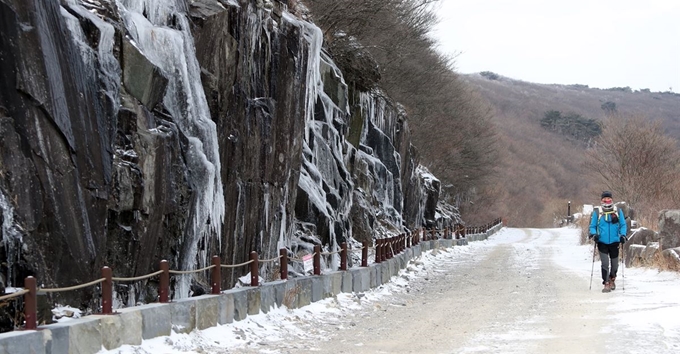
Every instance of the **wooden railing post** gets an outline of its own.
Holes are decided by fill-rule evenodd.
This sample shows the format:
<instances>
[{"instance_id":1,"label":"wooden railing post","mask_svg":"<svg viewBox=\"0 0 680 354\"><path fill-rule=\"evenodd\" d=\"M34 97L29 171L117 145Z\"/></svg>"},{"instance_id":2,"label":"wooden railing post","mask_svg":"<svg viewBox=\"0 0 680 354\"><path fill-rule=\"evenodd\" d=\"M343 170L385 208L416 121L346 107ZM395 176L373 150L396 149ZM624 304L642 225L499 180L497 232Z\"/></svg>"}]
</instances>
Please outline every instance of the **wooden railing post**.
<instances>
[{"instance_id":1,"label":"wooden railing post","mask_svg":"<svg viewBox=\"0 0 680 354\"><path fill-rule=\"evenodd\" d=\"M167 260L162 260L160 263L160 268L163 272L160 274L159 295L159 299L160 303L169 303L169 264Z\"/></svg>"},{"instance_id":2,"label":"wooden railing post","mask_svg":"<svg viewBox=\"0 0 680 354\"><path fill-rule=\"evenodd\" d=\"M285 248L281 248L280 251L280 275L282 280L283 280L287 279L288 275L288 264L287 249Z\"/></svg>"},{"instance_id":3,"label":"wooden railing post","mask_svg":"<svg viewBox=\"0 0 680 354\"><path fill-rule=\"evenodd\" d=\"M314 250L313 267L314 271L314 275L320 275L321 273L320 264L321 250L321 246L319 245L315 245Z\"/></svg>"},{"instance_id":4,"label":"wooden railing post","mask_svg":"<svg viewBox=\"0 0 680 354\"><path fill-rule=\"evenodd\" d=\"M211 294L220 294L221 290L221 264L219 256L216 255L212 257L212 264L214 267L211 273L211 284L212 282L211 290Z\"/></svg>"},{"instance_id":5,"label":"wooden railing post","mask_svg":"<svg viewBox=\"0 0 680 354\"><path fill-rule=\"evenodd\" d=\"M113 293L112 278L112 269L105 265L102 269L102 277L105 278L102 284L102 314L112 314L112 297Z\"/></svg>"},{"instance_id":6,"label":"wooden railing post","mask_svg":"<svg viewBox=\"0 0 680 354\"><path fill-rule=\"evenodd\" d=\"M382 259L382 254L381 256L382 248L382 239L376 239L375 244L375 258L374 262L377 263L381 263Z\"/></svg>"},{"instance_id":7,"label":"wooden railing post","mask_svg":"<svg viewBox=\"0 0 680 354\"><path fill-rule=\"evenodd\" d=\"M347 270L347 244L346 242L342 242L341 245L341 255L340 270L345 271Z\"/></svg>"},{"instance_id":8,"label":"wooden railing post","mask_svg":"<svg viewBox=\"0 0 680 354\"><path fill-rule=\"evenodd\" d=\"M251 265L251 286L255 287L259 286L259 262L258 255L256 251L252 251L250 254L250 259L252 260Z\"/></svg>"},{"instance_id":9,"label":"wooden railing post","mask_svg":"<svg viewBox=\"0 0 680 354\"><path fill-rule=\"evenodd\" d=\"M37 330L37 282L35 278L31 276L25 278L24 288L30 291L24 295L24 306L25 328L27 330Z\"/></svg>"},{"instance_id":10,"label":"wooden railing post","mask_svg":"<svg viewBox=\"0 0 680 354\"><path fill-rule=\"evenodd\" d=\"M367 241L365 241L361 244L363 245L362 250L362 260L361 267L367 267L368 265L368 259L367 261L368 255L368 250L369 246Z\"/></svg>"},{"instance_id":11,"label":"wooden railing post","mask_svg":"<svg viewBox=\"0 0 680 354\"><path fill-rule=\"evenodd\" d=\"M388 258L390 250L390 238L385 238L383 244L382 261L385 261L390 258Z\"/></svg>"}]
</instances>

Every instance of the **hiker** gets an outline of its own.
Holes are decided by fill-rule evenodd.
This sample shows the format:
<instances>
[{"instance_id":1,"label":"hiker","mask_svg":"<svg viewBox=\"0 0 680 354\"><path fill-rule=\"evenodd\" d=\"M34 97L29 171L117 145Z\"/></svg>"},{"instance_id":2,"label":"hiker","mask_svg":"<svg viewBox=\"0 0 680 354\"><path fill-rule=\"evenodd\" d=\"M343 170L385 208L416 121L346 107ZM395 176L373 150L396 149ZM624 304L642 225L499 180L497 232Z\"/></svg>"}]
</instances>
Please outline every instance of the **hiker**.
<instances>
[{"instance_id":1,"label":"hiker","mask_svg":"<svg viewBox=\"0 0 680 354\"><path fill-rule=\"evenodd\" d=\"M595 241L599 251L601 262L601 269L604 288L601 291L607 293L616 288L615 282L618 268L619 250L619 245L624 244L627 240L626 235L627 231L627 227L622 210L618 209L613 203L612 194L609 190L601 193L601 205L599 210L594 210L592 214L589 230L589 237Z\"/></svg>"}]
</instances>

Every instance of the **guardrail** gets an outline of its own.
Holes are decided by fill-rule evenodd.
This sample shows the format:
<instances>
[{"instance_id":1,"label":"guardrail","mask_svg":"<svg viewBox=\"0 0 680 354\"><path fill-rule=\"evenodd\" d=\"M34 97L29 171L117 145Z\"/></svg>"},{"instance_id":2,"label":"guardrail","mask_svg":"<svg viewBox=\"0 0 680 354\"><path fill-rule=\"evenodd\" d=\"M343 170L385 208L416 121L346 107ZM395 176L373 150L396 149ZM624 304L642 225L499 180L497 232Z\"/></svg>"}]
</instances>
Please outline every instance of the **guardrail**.
<instances>
[{"instance_id":1,"label":"guardrail","mask_svg":"<svg viewBox=\"0 0 680 354\"><path fill-rule=\"evenodd\" d=\"M37 279L31 276L24 278L24 289L10 294L0 296L0 302L8 300L17 299L22 296L24 301L24 330L37 330L37 294L71 291L101 284L101 292L102 302L101 314L106 315L113 314L113 282L128 282L137 281L159 276L159 286L158 303L170 303L170 275L191 274L210 270L211 294L218 294L222 291L221 286L221 268L234 268L250 265L251 281L251 286L259 287L259 263L279 261L280 271L280 277L283 281L288 278L288 261L304 261L300 259L288 257L287 249L281 248L278 257L260 261L258 253L253 250L250 254L250 260L239 264L232 265L222 264L218 256L212 257L210 266L194 270L170 270L168 260L160 260L159 270L145 275L134 277L114 277L111 267L104 266L101 271L102 277L87 283L61 288L37 288ZM374 263L380 263L393 258L397 254L424 241L439 239L458 239L465 238L467 234L472 235L486 232L493 227L501 223L503 219L499 218L482 226L467 227L457 224L454 228L436 229L420 229L409 234L402 234L388 238L376 239L373 247L369 247L368 242L364 241L359 249L361 253L361 267L368 267L369 248L373 248L375 256ZM348 250L347 245L344 241L339 250L331 252L321 252L321 245L315 245L313 256L313 275L321 275L321 257L340 253L340 265L339 270L347 271Z\"/></svg>"}]
</instances>

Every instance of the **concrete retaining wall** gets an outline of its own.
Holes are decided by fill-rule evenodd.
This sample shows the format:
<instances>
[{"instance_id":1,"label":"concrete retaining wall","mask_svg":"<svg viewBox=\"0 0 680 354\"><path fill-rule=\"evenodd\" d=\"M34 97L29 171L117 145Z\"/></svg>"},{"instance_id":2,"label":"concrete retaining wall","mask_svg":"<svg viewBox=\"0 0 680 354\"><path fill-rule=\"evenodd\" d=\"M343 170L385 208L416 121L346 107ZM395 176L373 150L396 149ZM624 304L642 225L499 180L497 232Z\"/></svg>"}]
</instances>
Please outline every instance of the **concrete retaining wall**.
<instances>
[{"instance_id":1,"label":"concrete retaining wall","mask_svg":"<svg viewBox=\"0 0 680 354\"><path fill-rule=\"evenodd\" d=\"M498 225L485 234L468 235L466 239L425 241L382 263L374 263L364 268L358 267L343 271L333 271L317 276L303 277L265 283L258 287L248 287L226 290L218 295L206 295L178 300L165 304L157 303L119 309L112 315L92 315L70 321L41 326L37 330L17 331L0 334L0 354L61 354L89 354L99 352L103 347L109 350L125 345L140 345L144 339L170 335L173 330L180 333L188 333L195 329L203 329L244 319L249 315L268 312L271 308L284 305L289 308L298 308L323 299L334 296L341 292L364 292L386 283L402 269L406 267L409 261L430 249L466 245L468 241L484 240L503 226Z\"/></svg>"}]
</instances>

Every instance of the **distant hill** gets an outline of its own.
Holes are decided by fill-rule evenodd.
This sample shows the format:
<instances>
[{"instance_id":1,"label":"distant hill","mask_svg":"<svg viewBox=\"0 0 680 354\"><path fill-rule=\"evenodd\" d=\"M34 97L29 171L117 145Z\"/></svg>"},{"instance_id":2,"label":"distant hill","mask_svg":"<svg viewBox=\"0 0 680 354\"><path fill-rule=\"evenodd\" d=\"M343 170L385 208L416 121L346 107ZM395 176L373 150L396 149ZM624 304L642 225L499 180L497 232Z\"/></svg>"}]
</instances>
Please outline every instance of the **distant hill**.
<instances>
[{"instance_id":1,"label":"distant hill","mask_svg":"<svg viewBox=\"0 0 680 354\"><path fill-rule=\"evenodd\" d=\"M585 120L601 121L610 109L620 113L641 115L660 122L666 133L680 141L680 94L669 92L634 91L629 88L596 89L581 85L537 84L511 79L489 72L480 73L460 76L492 104L495 109L495 122L499 128L503 158L499 168L498 180L493 192L497 197L492 211L505 216L510 225L528 227L554 226L557 218L566 215L568 201L572 202L572 213L578 210L579 205L597 203L602 186L595 185L589 171L583 168L584 155L588 142L549 130L540 125L547 111L555 111Z\"/></svg>"}]
</instances>

